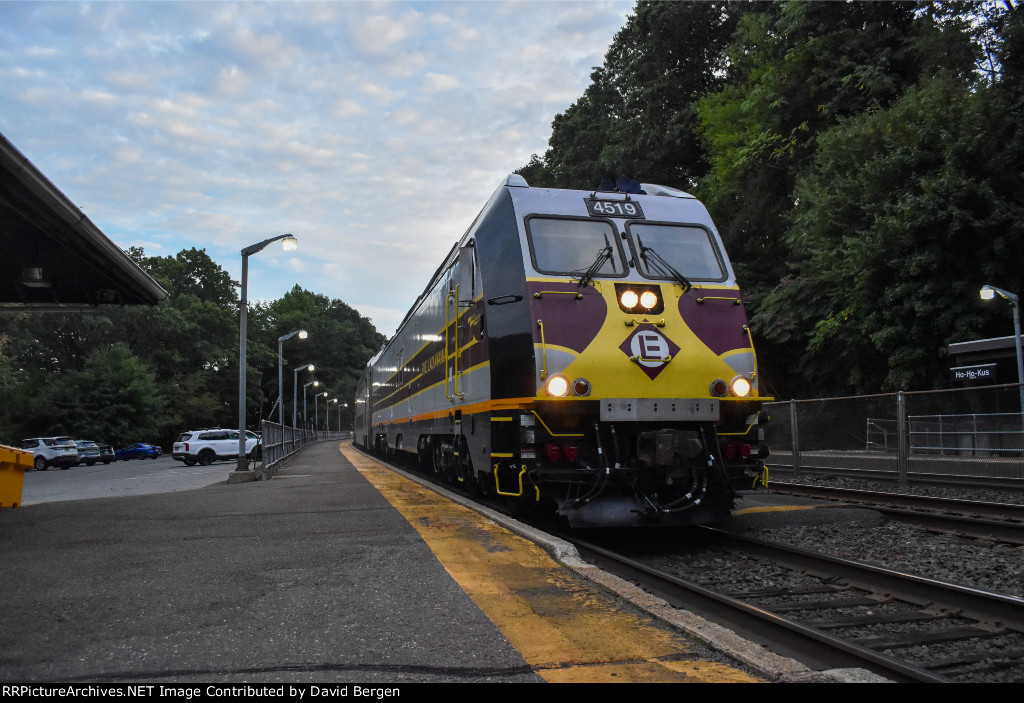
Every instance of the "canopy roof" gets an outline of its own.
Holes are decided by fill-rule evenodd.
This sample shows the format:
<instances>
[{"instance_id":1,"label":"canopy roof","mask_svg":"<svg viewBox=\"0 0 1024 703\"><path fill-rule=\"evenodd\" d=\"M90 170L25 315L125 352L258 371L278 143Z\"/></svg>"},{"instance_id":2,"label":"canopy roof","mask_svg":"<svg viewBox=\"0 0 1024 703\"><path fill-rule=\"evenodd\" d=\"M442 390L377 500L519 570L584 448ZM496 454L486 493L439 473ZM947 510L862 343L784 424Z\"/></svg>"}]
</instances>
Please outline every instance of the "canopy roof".
<instances>
[{"instance_id":1,"label":"canopy roof","mask_svg":"<svg viewBox=\"0 0 1024 703\"><path fill-rule=\"evenodd\" d=\"M0 304L4 309L35 310L69 310L107 305L155 305L169 294L116 245L0 133Z\"/></svg>"}]
</instances>

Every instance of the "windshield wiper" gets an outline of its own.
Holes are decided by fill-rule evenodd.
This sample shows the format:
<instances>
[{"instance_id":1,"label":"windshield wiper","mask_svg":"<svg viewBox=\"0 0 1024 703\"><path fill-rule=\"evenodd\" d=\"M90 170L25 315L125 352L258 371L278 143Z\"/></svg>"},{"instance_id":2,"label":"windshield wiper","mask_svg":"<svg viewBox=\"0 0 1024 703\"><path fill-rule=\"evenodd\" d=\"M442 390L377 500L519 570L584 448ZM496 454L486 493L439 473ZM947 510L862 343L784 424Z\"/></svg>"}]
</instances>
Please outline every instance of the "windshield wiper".
<instances>
[{"instance_id":1,"label":"windshield wiper","mask_svg":"<svg viewBox=\"0 0 1024 703\"><path fill-rule=\"evenodd\" d=\"M607 234L605 240L606 246L601 249L596 259L586 270L581 277L578 287L583 288L597 274L607 261L611 260L612 252L612 248L608 240Z\"/></svg>"},{"instance_id":2,"label":"windshield wiper","mask_svg":"<svg viewBox=\"0 0 1024 703\"><path fill-rule=\"evenodd\" d=\"M683 286L683 293L692 288L692 284L679 272L674 268L652 248L644 246L638 234L637 239L640 248L641 256L649 271L653 271L657 275L667 278L673 278Z\"/></svg>"}]
</instances>

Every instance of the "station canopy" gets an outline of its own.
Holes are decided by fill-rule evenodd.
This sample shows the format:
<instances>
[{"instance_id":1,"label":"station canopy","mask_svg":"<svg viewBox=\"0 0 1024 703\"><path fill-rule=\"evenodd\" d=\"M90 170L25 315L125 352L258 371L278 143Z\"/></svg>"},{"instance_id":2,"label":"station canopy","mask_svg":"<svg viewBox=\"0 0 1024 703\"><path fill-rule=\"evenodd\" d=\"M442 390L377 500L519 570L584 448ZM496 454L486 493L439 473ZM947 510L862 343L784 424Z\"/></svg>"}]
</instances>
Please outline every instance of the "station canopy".
<instances>
[{"instance_id":1,"label":"station canopy","mask_svg":"<svg viewBox=\"0 0 1024 703\"><path fill-rule=\"evenodd\" d=\"M167 292L114 243L0 133L0 300L0 311L67 311L96 309L110 305L155 305L168 296Z\"/></svg>"}]
</instances>

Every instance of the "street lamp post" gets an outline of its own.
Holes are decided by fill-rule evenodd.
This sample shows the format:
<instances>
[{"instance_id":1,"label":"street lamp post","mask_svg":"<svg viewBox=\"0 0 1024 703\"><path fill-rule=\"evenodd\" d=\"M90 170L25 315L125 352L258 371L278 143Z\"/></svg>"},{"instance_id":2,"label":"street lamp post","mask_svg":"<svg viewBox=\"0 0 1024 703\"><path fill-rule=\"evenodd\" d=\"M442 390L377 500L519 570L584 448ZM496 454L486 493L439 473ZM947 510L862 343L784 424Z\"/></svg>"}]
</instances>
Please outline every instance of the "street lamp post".
<instances>
[{"instance_id":1,"label":"street lamp post","mask_svg":"<svg viewBox=\"0 0 1024 703\"><path fill-rule=\"evenodd\" d=\"M314 371L315 367L312 363L307 365L303 365L293 370L293 404L292 425L293 429L297 427L297 387L298 389L297 375L300 370L306 369L311 372Z\"/></svg>"},{"instance_id":2,"label":"street lamp post","mask_svg":"<svg viewBox=\"0 0 1024 703\"><path fill-rule=\"evenodd\" d=\"M330 431L329 414L329 407L328 405L327 420L327 428L328 432ZM329 403L333 403L337 405L339 401L335 398L329 401ZM338 409L339 427L340 431L340 418L341 410L339 405Z\"/></svg>"},{"instance_id":3,"label":"street lamp post","mask_svg":"<svg viewBox=\"0 0 1024 703\"><path fill-rule=\"evenodd\" d=\"M303 430L308 429L308 424L307 402L306 389L311 385L315 387L319 387L319 381L312 381L303 385L303 397L304 401L303 410Z\"/></svg>"},{"instance_id":4,"label":"street lamp post","mask_svg":"<svg viewBox=\"0 0 1024 703\"><path fill-rule=\"evenodd\" d=\"M1024 354L1022 354L1021 325L1019 299L1017 295L1008 291L989 285L984 285L979 292L982 300L992 300L997 294L1012 304L1014 319L1016 360L1017 365L1018 383L1021 384L1019 393L1021 405L1020 410L1024 417Z\"/></svg>"},{"instance_id":5,"label":"street lamp post","mask_svg":"<svg viewBox=\"0 0 1024 703\"><path fill-rule=\"evenodd\" d=\"M307 339L308 333L304 330L298 330L285 335L278 338L278 360L279 410L279 423L283 429L284 425L283 416L283 369L282 342L296 335L301 339Z\"/></svg>"},{"instance_id":6,"label":"street lamp post","mask_svg":"<svg viewBox=\"0 0 1024 703\"><path fill-rule=\"evenodd\" d=\"M315 415L314 430L319 433L318 407L318 399L321 397L325 397L329 394L326 391L321 393L317 393L314 397ZM325 411L326 414L326 408Z\"/></svg>"},{"instance_id":7,"label":"street lamp post","mask_svg":"<svg viewBox=\"0 0 1024 703\"><path fill-rule=\"evenodd\" d=\"M259 252L272 242L281 241L285 251L291 251L297 249L297 240L291 233L273 237L247 247L241 250L242 262L242 269L240 285L241 298L240 303L239 377L239 438L237 466L237 471L243 472L247 470L246 442L246 412L247 328L247 293L248 257Z\"/></svg>"}]
</instances>

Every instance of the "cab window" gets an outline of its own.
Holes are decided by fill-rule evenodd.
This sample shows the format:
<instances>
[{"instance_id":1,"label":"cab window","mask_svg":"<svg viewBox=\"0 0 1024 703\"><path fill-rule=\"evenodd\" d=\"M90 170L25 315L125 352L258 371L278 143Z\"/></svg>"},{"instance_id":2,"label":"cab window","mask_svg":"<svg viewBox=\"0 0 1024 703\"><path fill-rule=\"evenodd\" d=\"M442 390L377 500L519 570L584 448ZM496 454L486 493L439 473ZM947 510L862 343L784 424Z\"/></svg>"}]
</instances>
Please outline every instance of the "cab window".
<instances>
[{"instance_id":1,"label":"cab window","mask_svg":"<svg viewBox=\"0 0 1024 703\"><path fill-rule=\"evenodd\" d=\"M626 270L619 240L611 223L603 220L544 217L529 217L526 221L527 236L534 268L540 273L581 276L604 257L603 263L593 275L620 277L625 275ZM601 256L610 248L609 256Z\"/></svg>"},{"instance_id":2,"label":"cab window","mask_svg":"<svg viewBox=\"0 0 1024 703\"><path fill-rule=\"evenodd\" d=\"M709 281L723 281L726 277L726 270L710 231L699 225L663 224L644 222L633 222L626 225L634 251L637 270L646 277L656 279L670 279L674 276L659 262L659 258L688 280Z\"/></svg>"}]
</instances>

